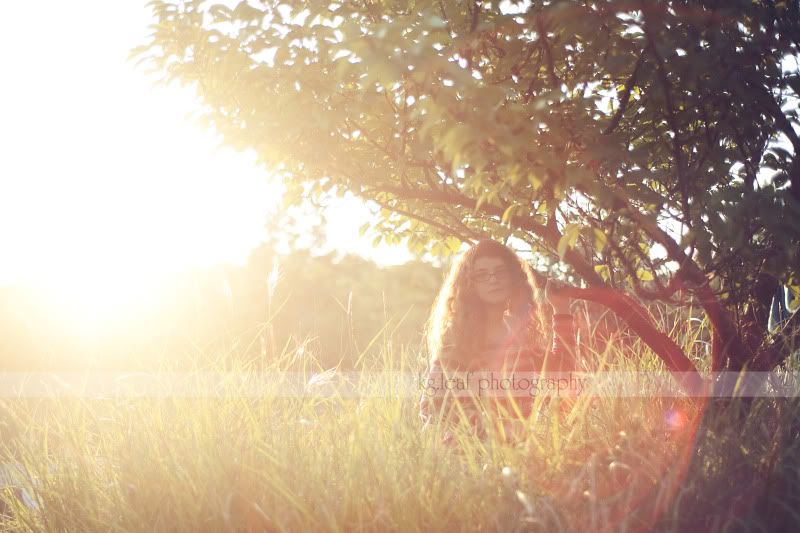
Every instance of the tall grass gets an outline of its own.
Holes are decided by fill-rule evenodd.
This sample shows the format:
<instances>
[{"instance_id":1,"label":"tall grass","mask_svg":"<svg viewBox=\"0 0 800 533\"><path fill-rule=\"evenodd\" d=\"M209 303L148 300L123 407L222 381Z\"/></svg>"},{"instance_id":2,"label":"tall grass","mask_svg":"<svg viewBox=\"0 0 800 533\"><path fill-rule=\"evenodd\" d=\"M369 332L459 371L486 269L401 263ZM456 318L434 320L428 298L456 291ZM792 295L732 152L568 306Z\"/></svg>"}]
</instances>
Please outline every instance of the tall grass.
<instances>
[{"instance_id":1,"label":"tall grass","mask_svg":"<svg viewBox=\"0 0 800 533\"><path fill-rule=\"evenodd\" d=\"M0 461L15 468L7 472L1 529L23 531L300 531L417 531L488 530L513 531L660 530L664 531L798 528L800 490L797 400L756 399L745 414L737 401L714 402L669 398L583 397L567 410L556 402L545 404L528 420L516 422L514 439L501 424L480 440L464 427L457 427L454 446L443 446L438 425L421 432L417 398L380 395L378 383L363 397L313 395L314 386L324 386L325 376L310 379L322 366L303 346L285 350L266 364L213 353L201 355L193 372L232 372L256 376L260 372L304 371L313 384L305 397L253 396L233 382L221 396L125 398L4 398L0 404ZM425 370L418 348L393 344L389 324L359 357L359 368L415 372ZM660 368L658 360L638 343L627 349L611 344L584 354L587 367L630 371ZM690 351L701 341L703 325L677 317L663 325ZM32 501L25 505L20 487Z\"/></svg>"}]
</instances>

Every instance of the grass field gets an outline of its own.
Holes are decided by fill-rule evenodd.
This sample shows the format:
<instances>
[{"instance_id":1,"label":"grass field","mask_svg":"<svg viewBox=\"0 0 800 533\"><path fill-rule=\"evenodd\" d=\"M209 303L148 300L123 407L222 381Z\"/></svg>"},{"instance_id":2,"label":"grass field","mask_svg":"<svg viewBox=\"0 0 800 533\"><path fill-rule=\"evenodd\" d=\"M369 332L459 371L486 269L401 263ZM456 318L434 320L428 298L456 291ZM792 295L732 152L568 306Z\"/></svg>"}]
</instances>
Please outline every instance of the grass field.
<instances>
[{"instance_id":1,"label":"grass field","mask_svg":"<svg viewBox=\"0 0 800 533\"><path fill-rule=\"evenodd\" d=\"M518 422L519 438L513 439L498 429L483 440L457 430L455 446L442 446L439 426L422 432L416 397L374 394L361 397L299 395L292 397L249 394L232 383L219 395L100 398L80 396L0 399L3 531L299 531L441 531L463 530L498 531L689 531L783 530L800 528L800 454L797 399L714 399L583 397L567 409L553 401L527 420ZM313 354L288 353L265 367L245 363L222 363L219 354L207 354L194 372L235 372L241 375L316 370ZM586 360L587 367L633 370L661 368L653 356L636 344L633 355L614 345ZM386 341L360 361L361 369L421 370L421 359L410 347L397 347ZM697 332L672 330L683 343L697 343Z\"/></svg>"}]
</instances>

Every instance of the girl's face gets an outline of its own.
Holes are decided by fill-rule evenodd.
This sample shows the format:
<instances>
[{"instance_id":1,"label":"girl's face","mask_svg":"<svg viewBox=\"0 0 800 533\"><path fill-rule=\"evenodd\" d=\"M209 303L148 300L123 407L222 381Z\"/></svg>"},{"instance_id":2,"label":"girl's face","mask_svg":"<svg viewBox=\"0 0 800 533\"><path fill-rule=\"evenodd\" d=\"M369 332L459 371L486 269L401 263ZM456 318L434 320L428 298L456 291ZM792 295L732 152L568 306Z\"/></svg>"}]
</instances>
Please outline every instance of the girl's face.
<instances>
[{"instance_id":1,"label":"girl's face","mask_svg":"<svg viewBox=\"0 0 800 533\"><path fill-rule=\"evenodd\" d=\"M479 299L486 304L496 304L505 302L509 299L510 293L510 270L501 257L483 256L476 259L473 268L472 275L472 281Z\"/></svg>"}]
</instances>

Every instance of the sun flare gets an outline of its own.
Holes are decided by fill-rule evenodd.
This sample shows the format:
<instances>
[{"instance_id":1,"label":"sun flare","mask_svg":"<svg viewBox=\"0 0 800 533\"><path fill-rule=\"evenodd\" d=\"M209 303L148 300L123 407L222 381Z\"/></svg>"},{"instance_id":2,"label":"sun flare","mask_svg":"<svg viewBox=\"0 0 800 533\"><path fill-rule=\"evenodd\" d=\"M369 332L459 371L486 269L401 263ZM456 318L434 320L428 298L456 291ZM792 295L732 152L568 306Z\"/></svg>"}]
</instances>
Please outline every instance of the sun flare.
<instances>
[{"instance_id":1,"label":"sun flare","mask_svg":"<svg viewBox=\"0 0 800 533\"><path fill-rule=\"evenodd\" d=\"M22 283L36 287L43 301L81 331L90 332L143 308L162 287L163 279L189 269L224 263L244 265L250 253L266 239L265 220L278 206L285 187L258 162L254 153L221 148L219 136L196 125L194 118L201 106L193 90L175 85L154 86L154 79L127 58L146 33L152 16L142 5L126 5L123 25L88 24L89 7L62 4L49 7L51 16L38 21L57 49L31 40L29 54L10 54L8 67L23 83L0 85L0 101L15 103L5 108L0 143L9 148L0 159L0 227L13 230L0 232L0 248L5 254L0 266L0 286ZM326 227L328 247L320 252L360 253L384 264L403 262L411 257L405 248L364 245L357 228L370 216L366 206L352 198L333 200ZM21 41L29 42L26 29L14 27L0 35L0 44L11 50ZM15 5L10 16L21 21L30 18L32 10L25 3ZM42 69L28 57L48 57L49 69ZM64 81L53 91L54 79Z\"/></svg>"}]
</instances>

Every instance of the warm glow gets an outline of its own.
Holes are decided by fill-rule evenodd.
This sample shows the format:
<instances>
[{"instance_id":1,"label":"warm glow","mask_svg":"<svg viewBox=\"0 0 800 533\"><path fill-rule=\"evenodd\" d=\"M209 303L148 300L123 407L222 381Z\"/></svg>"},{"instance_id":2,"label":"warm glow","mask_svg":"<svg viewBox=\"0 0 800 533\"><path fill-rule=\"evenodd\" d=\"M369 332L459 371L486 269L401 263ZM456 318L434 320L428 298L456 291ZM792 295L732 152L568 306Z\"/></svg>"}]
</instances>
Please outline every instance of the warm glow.
<instances>
[{"instance_id":1,"label":"warm glow","mask_svg":"<svg viewBox=\"0 0 800 533\"><path fill-rule=\"evenodd\" d=\"M46 8L25 2L9 6L8 19L35 22L37 38L31 38L29 24L12 24L0 34L5 70L14 80L0 85L0 96L4 109L0 141L5 148L0 164L0 225L5 229L0 234L0 284L26 281L40 287L69 320L88 330L129 313L144 301L162 277L189 267L245 262L250 252L265 239L265 217L279 205L282 188L256 160L254 154L218 148L219 138L197 126L190 115L200 108L191 90L175 86L153 88L153 79L127 59L130 49L144 41L151 14L143 2L108 3L94 2L48 4ZM384 263L402 262L410 257L406 250L389 249L369 250L369 239L358 237L358 228L369 214L362 202L356 207L352 199L333 203L328 250L360 252Z\"/></svg>"},{"instance_id":2,"label":"warm glow","mask_svg":"<svg viewBox=\"0 0 800 533\"><path fill-rule=\"evenodd\" d=\"M114 324L118 324L146 306L151 300L156 287L156 277L142 276L133 264L126 267L115 266L109 269L86 270L81 267L65 271L60 278L56 277L41 285L42 292L63 318L62 322L69 329L84 336L107 328Z\"/></svg>"},{"instance_id":3,"label":"warm glow","mask_svg":"<svg viewBox=\"0 0 800 533\"><path fill-rule=\"evenodd\" d=\"M71 319L81 317L91 323L127 308L163 275L191 266L228 262L243 263L250 251L264 239L264 217L280 198L280 188L263 169L256 166L253 155L218 149L217 138L197 127L189 115L197 106L191 91L177 87L153 88L145 73L126 60L130 49L144 38L149 17L146 7L135 3L115 4L119 16L108 17L105 3L58 3L47 6L47 17L36 16L37 7L24 3L15 5L14 20L36 20L37 32L48 38L29 39L23 25L12 25L0 38L4 50L19 50L6 56L16 81L0 86L0 97L6 110L0 136L5 148L0 170L3 177L0 224L7 229L0 238L4 256L0 272L0 282L27 281L46 290Z\"/></svg>"}]
</instances>

